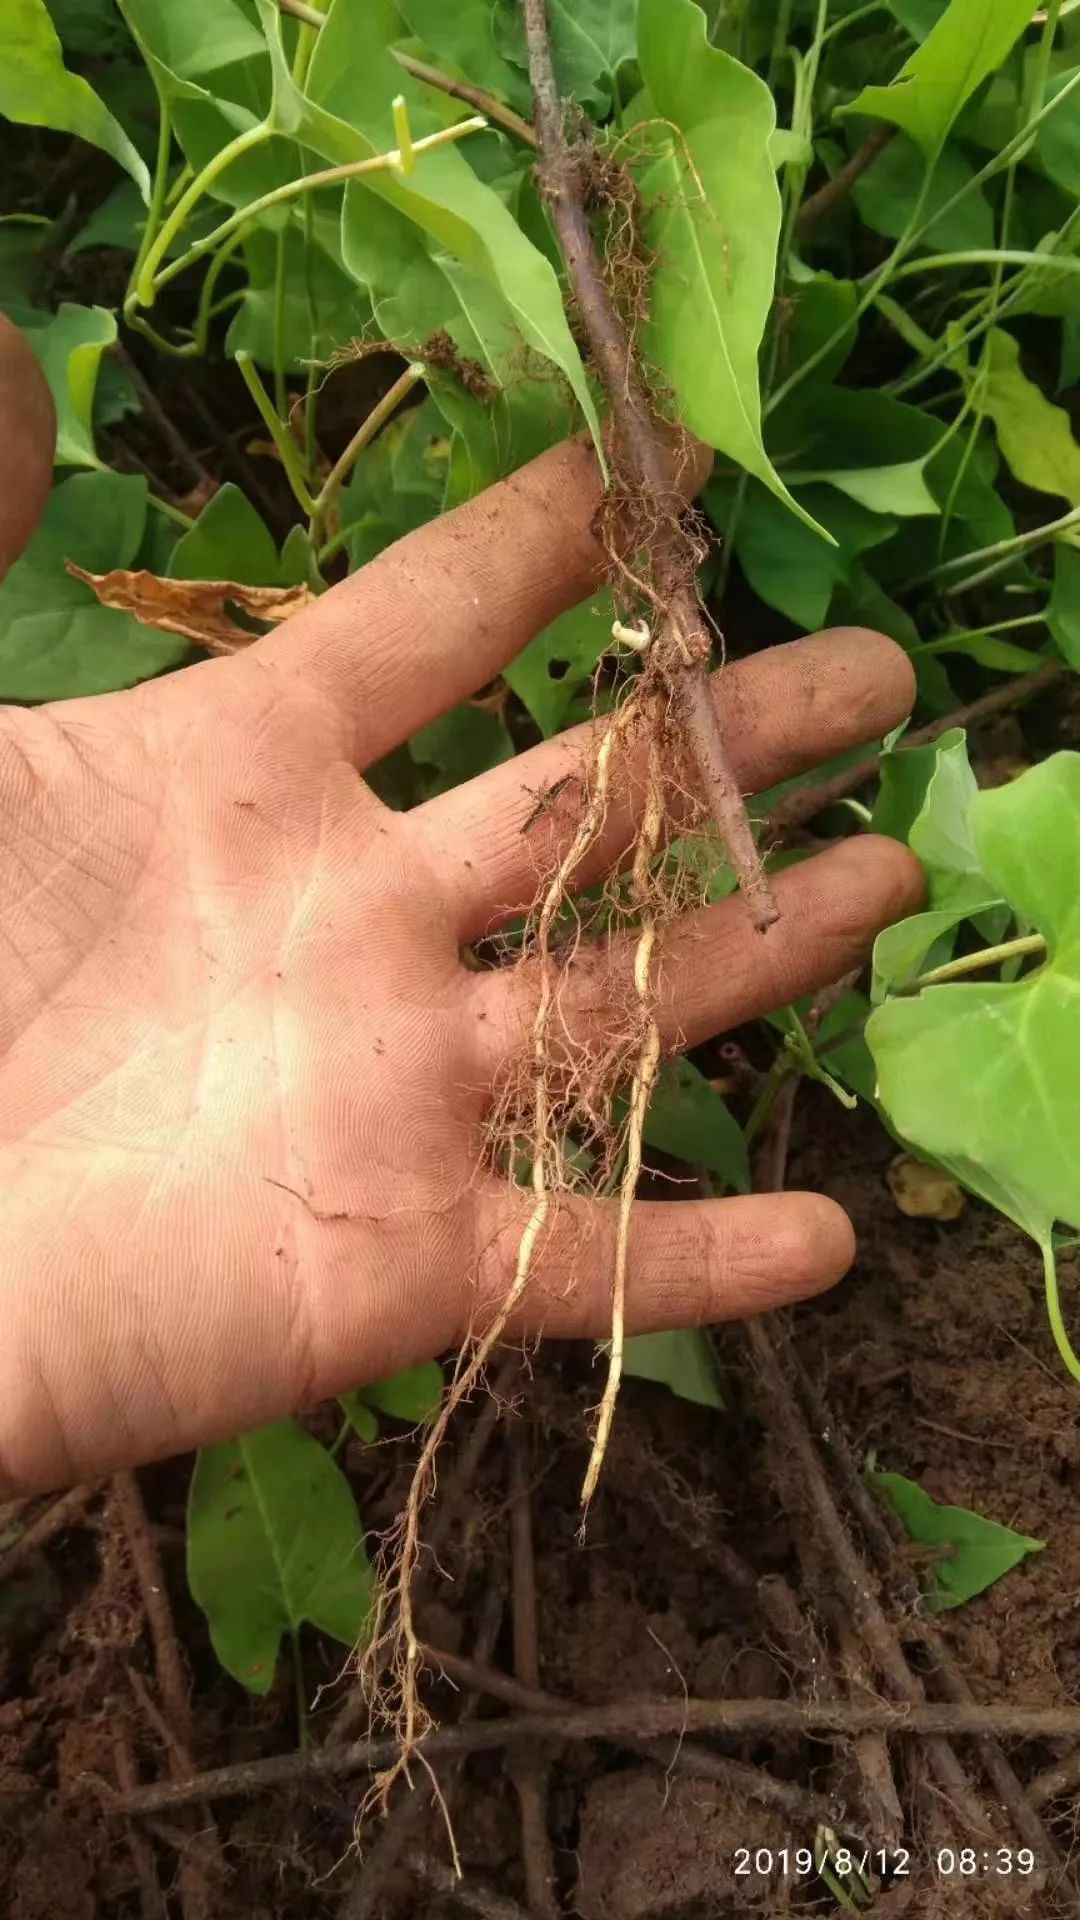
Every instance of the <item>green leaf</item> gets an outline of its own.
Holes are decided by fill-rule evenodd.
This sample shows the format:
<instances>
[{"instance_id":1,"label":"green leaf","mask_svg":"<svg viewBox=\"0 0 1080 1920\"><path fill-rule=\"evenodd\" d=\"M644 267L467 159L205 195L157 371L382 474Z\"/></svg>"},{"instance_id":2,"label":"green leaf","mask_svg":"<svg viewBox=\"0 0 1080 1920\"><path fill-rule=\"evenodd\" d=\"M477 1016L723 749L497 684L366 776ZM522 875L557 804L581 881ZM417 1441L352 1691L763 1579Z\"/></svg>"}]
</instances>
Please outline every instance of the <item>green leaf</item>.
<instances>
[{"instance_id":1,"label":"green leaf","mask_svg":"<svg viewBox=\"0 0 1080 1920\"><path fill-rule=\"evenodd\" d=\"M964 745L966 736L961 728L955 727L940 736L936 742L922 746L905 746L902 736L882 753L879 769L880 785L871 820L871 830L907 843L912 828L922 809L941 754Z\"/></svg>"},{"instance_id":2,"label":"green leaf","mask_svg":"<svg viewBox=\"0 0 1080 1920\"><path fill-rule=\"evenodd\" d=\"M1054 585L1046 611L1047 626L1062 656L1074 670L1080 671L1080 550L1064 542L1057 542L1054 552Z\"/></svg>"},{"instance_id":3,"label":"green leaf","mask_svg":"<svg viewBox=\"0 0 1080 1920\"><path fill-rule=\"evenodd\" d=\"M927 469L942 440L943 428L923 411L878 391L814 387L779 410L770 434L770 450L776 458L782 453L790 463L787 470L792 486L825 481L873 513L912 517L939 513L938 502L928 483Z\"/></svg>"},{"instance_id":4,"label":"green leaf","mask_svg":"<svg viewBox=\"0 0 1080 1920\"><path fill-rule=\"evenodd\" d=\"M646 1144L692 1165L701 1166L718 1176L731 1191L749 1192L750 1180L744 1136L721 1095L690 1061L681 1056L664 1067L652 1097L644 1129Z\"/></svg>"},{"instance_id":5,"label":"green leaf","mask_svg":"<svg viewBox=\"0 0 1080 1920\"><path fill-rule=\"evenodd\" d=\"M93 415L95 391L104 350L117 339L116 316L102 307L86 307L63 303L55 314L32 324L24 323L24 331L48 382L57 411L57 439L55 457L58 464L95 467L100 464L93 445Z\"/></svg>"},{"instance_id":6,"label":"green leaf","mask_svg":"<svg viewBox=\"0 0 1080 1920\"><path fill-rule=\"evenodd\" d=\"M964 191L964 200L939 220L934 220L923 237L927 249L953 252L994 246L994 223L991 205L982 190L967 191L975 170L958 145L946 144L936 160L920 218L925 221L957 194ZM890 141L851 190L861 218L875 231L895 240L901 236L912 217L923 188L926 166L918 146L902 134Z\"/></svg>"},{"instance_id":7,"label":"green leaf","mask_svg":"<svg viewBox=\"0 0 1080 1920\"><path fill-rule=\"evenodd\" d=\"M635 15L638 0L546 0L552 57L560 94L575 99L590 109L598 120L606 117L616 93L618 68L635 54ZM518 0L495 0L496 36L505 54L522 68L528 68L525 41Z\"/></svg>"},{"instance_id":8,"label":"green leaf","mask_svg":"<svg viewBox=\"0 0 1080 1920\"><path fill-rule=\"evenodd\" d=\"M300 214L295 212L281 235L283 292L280 311L280 348L283 369L288 373L303 373L310 362L329 363L335 354L371 331L371 311L351 276L321 241L332 236L336 248L341 206L334 215L320 213L314 224L316 244L307 248ZM250 353L260 366L272 370L277 356L278 329L277 300L279 235L260 225L247 234L242 249L249 279L228 331L225 350L233 356L242 351ZM311 302L317 319L312 331Z\"/></svg>"},{"instance_id":9,"label":"green leaf","mask_svg":"<svg viewBox=\"0 0 1080 1920\"><path fill-rule=\"evenodd\" d=\"M340 518L352 569L360 568L394 541L433 518L440 512L446 488L450 447L437 406L430 399L394 418L358 461L340 502Z\"/></svg>"},{"instance_id":10,"label":"green leaf","mask_svg":"<svg viewBox=\"0 0 1080 1920\"><path fill-rule=\"evenodd\" d=\"M1080 124L1073 95L1073 104L1051 115L1037 132L1034 142L1034 152L1046 174L1074 198L1080 195ZM1077 70L1075 64L1071 69L1051 75L1046 88L1046 102L1050 103L1075 74Z\"/></svg>"},{"instance_id":11,"label":"green leaf","mask_svg":"<svg viewBox=\"0 0 1080 1920\"><path fill-rule=\"evenodd\" d=\"M374 1412L363 1400L361 1393L353 1389L338 1396L339 1403L344 1413L360 1439L366 1445L372 1444L377 1440L379 1432L379 1423Z\"/></svg>"},{"instance_id":12,"label":"green leaf","mask_svg":"<svg viewBox=\"0 0 1080 1920\"><path fill-rule=\"evenodd\" d=\"M975 855L993 894L1007 901L1022 922L1045 934L1048 958L1035 971L1012 983L969 982L931 987L915 998L892 1000L875 1010L867 1029L884 1108L904 1141L935 1160L1047 1247L1055 1220L1080 1225L1080 1164L1075 1151L1075 1089L1080 1077L1080 1028L1075 1011L1080 988L1080 896L1075 883L1080 849L1080 755L1060 752L1001 789L975 793L970 810Z\"/></svg>"},{"instance_id":13,"label":"green leaf","mask_svg":"<svg viewBox=\"0 0 1080 1920\"><path fill-rule=\"evenodd\" d=\"M170 0L122 0L124 12L161 97L167 102L176 138L190 166L200 172L236 134L266 122L271 100L271 68L263 38L234 0L187 0L179 7ZM296 148L269 140L230 163L209 187L210 198L237 208L295 177L298 167ZM263 217L270 225L280 225L289 215L278 210ZM190 224L184 240L193 237ZM197 231L199 213L192 223Z\"/></svg>"},{"instance_id":14,"label":"green leaf","mask_svg":"<svg viewBox=\"0 0 1080 1920\"><path fill-rule=\"evenodd\" d=\"M248 105L261 117L250 88L257 73L266 67L266 48L262 37L236 0L188 0L177 6L173 0L119 0L137 35L151 47L154 57L174 75L189 81L202 81L229 68L248 68L244 78Z\"/></svg>"},{"instance_id":15,"label":"green leaf","mask_svg":"<svg viewBox=\"0 0 1080 1920\"><path fill-rule=\"evenodd\" d=\"M897 522L876 514L827 486L804 488L797 496L809 516L829 530L836 544L829 545L807 525L797 520L760 484L751 480L734 527L734 548L746 579L760 598L809 631L823 626L836 585L846 578L856 555L888 540ZM725 531L738 493L734 483L712 481L704 492L704 504L721 531Z\"/></svg>"},{"instance_id":16,"label":"green leaf","mask_svg":"<svg viewBox=\"0 0 1080 1920\"><path fill-rule=\"evenodd\" d=\"M721 1409L724 1403L718 1387L716 1369L707 1333L696 1328L632 1336L625 1341L624 1371L627 1375L665 1385L678 1397L694 1404Z\"/></svg>"},{"instance_id":17,"label":"green leaf","mask_svg":"<svg viewBox=\"0 0 1080 1920\"><path fill-rule=\"evenodd\" d=\"M467 703L453 709L414 734L407 745L415 764L435 769L436 777L427 790L427 797L434 797L513 757L514 747L504 721L499 715L484 708Z\"/></svg>"},{"instance_id":18,"label":"green leaf","mask_svg":"<svg viewBox=\"0 0 1080 1920\"><path fill-rule=\"evenodd\" d=\"M922 862L927 879L929 905L935 908L956 907L980 901L996 890L988 886L978 852L974 827L974 808L979 792L967 755L966 736L958 729L952 729L939 742L923 801L908 833L908 844Z\"/></svg>"},{"instance_id":19,"label":"green leaf","mask_svg":"<svg viewBox=\"0 0 1080 1920\"><path fill-rule=\"evenodd\" d=\"M513 312L497 288L443 250L399 210L350 188L343 234L345 265L370 293L376 323L383 335L409 354L416 354L433 333L446 332L465 360L476 363L489 388L481 398L467 391L457 373L429 369L429 383L435 403L455 435L444 506L467 499L572 431L577 419L568 388L552 379L546 363L532 366Z\"/></svg>"},{"instance_id":20,"label":"green leaf","mask_svg":"<svg viewBox=\"0 0 1080 1920\"><path fill-rule=\"evenodd\" d=\"M97 58L110 57L130 50L130 43L123 21L117 16L115 0L47 0L50 17L65 52Z\"/></svg>"},{"instance_id":21,"label":"green leaf","mask_svg":"<svg viewBox=\"0 0 1080 1920\"><path fill-rule=\"evenodd\" d=\"M591 676L602 653L613 645L611 634L613 613L611 592L605 588L551 623L504 670L504 677L547 738L559 731L565 720L576 692Z\"/></svg>"},{"instance_id":22,"label":"green leaf","mask_svg":"<svg viewBox=\"0 0 1080 1920\"><path fill-rule=\"evenodd\" d=\"M771 307L782 204L769 148L776 114L770 90L756 74L708 43L704 13L690 0L638 0L639 62L662 126L641 125L639 133L653 155L639 178L646 209L645 240L655 261L649 322L642 332L645 348L673 389L682 421L698 436L733 459L799 512L767 455L762 437L757 355Z\"/></svg>"},{"instance_id":23,"label":"green leaf","mask_svg":"<svg viewBox=\"0 0 1080 1920\"><path fill-rule=\"evenodd\" d=\"M896 1473L872 1469L866 1476L872 1488L883 1496L899 1517L910 1540L920 1546L941 1549L941 1556L934 1561L925 1603L929 1611L937 1612L959 1606L995 1583L1030 1554L1044 1550L1046 1542L1023 1535L971 1511L937 1504L918 1484Z\"/></svg>"},{"instance_id":24,"label":"green leaf","mask_svg":"<svg viewBox=\"0 0 1080 1920\"><path fill-rule=\"evenodd\" d=\"M937 23L948 4L948 0L888 0L890 11L917 42L925 40Z\"/></svg>"},{"instance_id":25,"label":"green leaf","mask_svg":"<svg viewBox=\"0 0 1080 1920\"><path fill-rule=\"evenodd\" d=\"M990 910L998 903L990 896L949 907L928 910L908 917L883 931L874 943L872 1001L879 1005L891 993L902 993L926 970L951 958L954 948L951 940L939 950L938 943L943 942L972 914Z\"/></svg>"},{"instance_id":26,"label":"green leaf","mask_svg":"<svg viewBox=\"0 0 1080 1920\"><path fill-rule=\"evenodd\" d=\"M507 60L497 46L495 30L497 12L491 0L458 0L448 9L444 0L400 0L400 11L412 32L438 53L438 64L445 70L451 70L527 113L530 106L528 84L521 72Z\"/></svg>"},{"instance_id":27,"label":"green leaf","mask_svg":"<svg viewBox=\"0 0 1080 1920\"><path fill-rule=\"evenodd\" d=\"M831 383L843 366L854 345L857 335L856 309L858 295L853 281L836 277L824 270L795 281L785 303L781 303L777 317L779 330L777 372L777 382L786 380L828 343L833 342L831 350L815 366L815 382L824 385Z\"/></svg>"},{"instance_id":28,"label":"green leaf","mask_svg":"<svg viewBox=\"0 0 1080 1920\"><path fill-rule=\"evenodd\" d=\"M1019 344L1009 332L995 328L988 337L983 376L978 387L982 406L994 422L1002 455L1018 479L1036 490L1064 497L1072 506L1080 505L1080 446L1074 438L1068 413L1050 401L1021 369Z\"/></svg>"},{"instance_id":29,"label":"green leaf","mask_svg":"<svg viewBox=\"0 0 1080 1920\"><path fill-rule=\"evenodd\" d=\"M4 19L3 60L0 70L0 115L20 124L43 127L71 134L108 152L134 178L145 200L149 201L150 183L145 163L116 119L84 78L66 70L61 45L44 0L6 0Z\"/></svg>"},{"instance_id":30,"label":"green leaf","mask_svg":"<svg viewBox=\"0 0 1080 1920\"><path fill-rule=\"evenodd\" d=\"M414 1426L429 1420L438 1410L441 1404L444 1382L442 1368L434 1361L404 1370L386 1380L370 1384L356 1391L354 1397L367 1406L396 1420Z\"/></svg>"},{"instance_id":31,"label":"green leaf","mask_svg":"<svg viewBox=\"0 0 1080 1920\"><path fill-rule=\"evenodd\" d=\"M122 249L133 253L137 250L146 218L146 211L137 188L131 180L122 180L94 210L87 221L67 244L65 254L71 256L98 247Z\"/></svg>"},{"instance_id":32,"label":"green leaf","mask_svg":"<svg viewBox=\"0 0 1080 1920\"><path fill-rule=\"evenodd\" d=\"M184 580L231 580L248 585L286 585L294 582L285 578L274 539L250 500L237 486L227 482L209 499L193 529L182 535L173 550L169 572L172 578Z\"/></svg>"},{"instance_id":33,"label":"green leaf","mask_svg":"<svg viewBox=\"0 0 1080 1920\"><path fill-rule=\"evenodd\" d=\"M567 322L557 278L548 259L531 243L497 193L483 182L454 144L423 153L408 181L388 170L375 171L349 190L344 221L359 219L369 195L391 203L458 260L501 292L526 343L564 374L599 446L599 424L587 379ZM332 162L349 162L396 147L390 102L399 93L406 98L415 139L441 125L420 86L403 73L390 55L387 23L366 0L338 0L320 33L308 78L308 97L301 96L291 81L281 47L279 13L273 0L258 0L258 9L274 63L273 123L283 132L294 133Z\"/></svg>"},{"instance_id":34,"label":"green leaf","mask_svg":"<svg viewBox=\"0 0 1080 1920\"><path fill-rule=\"evenodd\" d=\"M263 1695L271 1688L282 1634L296 1632L305 1621L350 1647L362 1636L373 1599L373 1577L351 1487L326 1450L292 1419L272 1424L233 1441L199 1451L189 1494L187 1563L190 1592L207 1617L214 1650L223 1667L249 1691Z\"/></svg>"},{"instance_id":35,"label":"green leaf","mask_svg":"<svg viewBox=\"0 0 1080 1920\"><path fill-rule=\"evenodd\" d=\"M1027 0L952 0L917 51L908 59L890 86L867 86L842 112L884 119L908 132L929 158L937 155L958 113L984 80L1000 66L1030 20L1032 8Z\"/></svg>"},{"instance_id":36,"label":"green leaf","mask_svg":"<svg viewBox=\"0 0 1080 1920\"><path fill-rule=\"evenodd\" d=\"M91 589L65 572L67 558L96 573L133 566L145 533L148 490L144 478L100 471L73 475L54 488L34 539L0 585L0 700L34 703L128 687L186 659L189 649L181 639L138 624L127 614L101 606Z\"/></svg>"}]
</instances>

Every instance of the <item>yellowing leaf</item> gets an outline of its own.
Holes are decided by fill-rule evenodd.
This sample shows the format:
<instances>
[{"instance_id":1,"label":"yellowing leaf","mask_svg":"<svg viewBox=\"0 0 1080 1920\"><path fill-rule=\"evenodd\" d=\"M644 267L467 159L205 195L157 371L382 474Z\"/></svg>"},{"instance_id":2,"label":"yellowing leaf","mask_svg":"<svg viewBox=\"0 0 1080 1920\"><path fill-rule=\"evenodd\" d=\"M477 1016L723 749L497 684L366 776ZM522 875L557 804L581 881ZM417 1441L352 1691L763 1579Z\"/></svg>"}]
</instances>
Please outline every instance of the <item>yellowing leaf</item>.
<instances>
[{"instance_id":1,"label":"yellowing leaf","mask_svg":"<svg viewBox=\"0 0 1080 1920\"><path fill-rule=\"evenodd\" d=\"M230 604L255 619L271 624L283 623L308 606L317 596L304 584L281 587L252 587L230 581L198 581L169 579L145 570L116 569L105 574L93 574L68 561L67 573L92 588L102 605L128 613L141 624L179 635L217 654L231 654L251 645L258 635L239 625L226 611Z\"/></svg>"},{"instance_id":2,"label":"yellowing leaf","mask_svg":"<svg viewBox=\"0 0 1080 1920\"><path fill-rule=\"evenodd\" d=\"M990 333L980 394L983 409L994 421L1001 452L1017 478L1034 489L1066 498L1072 506L1080 506L1080 446L1074 438L1068 412L1052 403L1024 373L1020 365L1020 347L1012 335L1000 328Z\"/></svg>"},{"instance_id":3,"label":"yellowing leaf","mask_svg":"<svg viewBox=\"0 0 1080 1920\"><path fill-rule=\"evenodd\" d=\"M1000 65L1032 17L1030 0L953 0L917 51L906 62L890 86L867 86L843 111L887 120L909 132L929 158L936 156L962 107L987 77Z\"/></svg>"}]
</instances>

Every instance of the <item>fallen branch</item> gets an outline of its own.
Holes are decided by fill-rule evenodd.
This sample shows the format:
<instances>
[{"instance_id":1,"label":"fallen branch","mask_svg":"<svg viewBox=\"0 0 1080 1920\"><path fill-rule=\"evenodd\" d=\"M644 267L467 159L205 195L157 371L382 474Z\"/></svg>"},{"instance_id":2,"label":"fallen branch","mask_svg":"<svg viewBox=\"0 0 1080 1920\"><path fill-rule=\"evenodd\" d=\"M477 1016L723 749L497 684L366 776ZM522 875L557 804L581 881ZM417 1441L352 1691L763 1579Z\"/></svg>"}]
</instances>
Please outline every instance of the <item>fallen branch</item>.
<instances>
[{"instance_id":1,"label":"fallen branch","mask_svg":"<svg viewBox=\"0 0 1080 1920\"><path fill-rule=\"evenodd\" d=\"M153 1645L155 1668L169 1736L169 1749L173 1772L190 1772L191 1713L188 1687L160 1561L134 1470L122 1470L113 1477L112 1494L127 1543Z\"/></svg>"},{"instance_id":2,"label":"fallen branch","mask_svg":"<svg viewBox=\"0 0 1080 1920\"><path fill-rule=\"evenodd\" d=\"M475 1881L466 1881L457 1877L451 1868L428 1854L420 1854L411 1864L412 1872L426 1886L482 1920L528 1920L525 1910L517 1903Z\"/></svg>"},{"instance_id":3,"label":"fallen branch","mask_svg":"<svg viewBox=\"0 0 1080 1920\"><path fill-rule=\"evenodd\" d=\"M9 1577L59 1534L82 1521L89 1503L101 1491L99 1484L73 1488L52 1503L29 1524L21 1535L0 1557L0 1580Z\"/></svg>"},{"instance_id":4,"label":"fallen branch","mask_svg":"<svg viewBox=\"0 0 1080 1920\"><path fill-rule=\"evenodd\" d=\"M539 1683L539 1649L528 1430L518 1420L509 1432L510 1488L511 1593L515 1675L520 1682L535 1689ZM522 1858L529 1920L558 1920L552 1853L547 1821L549 1766L544 1756L525 1752L510 1768L519 1803Z\"/></svg>"},{"instance_id":5,"label":"fallen branch","mask_svg":"<svg viewBox=\"0 0 1080 1920\"><path fill-rule=\"evenodd\" d=\"M1080 1742L1080 1706L1032 1707L1007 1703L858 1703L818 1700L804 1702L761 1698L720 1700L635 1698L600 1707L574 1707L563 1713L537 1713L433 1730L424 1742L425 1759L450 1758L481 1752L514 1751L538 1742L573 1743L602 1740L618 1743L679 1733L750 1737L852 1737L881 1730L891 1738L988 1738ZM295 1752L207 1771L188 1781L145 1786L126 1794L102 1794L106 1810L117 1815L155 1813L223 1798L238 1798L387 1767L398 1758L398 1740L393 1735L358 1741L346 1747Z\"/></svg>"},{"instance_id":6,"label":"fallen branch","mask_svg":"<svg viewBox=\"0 0 1080 1920\"><path fill-rule=\"evenodd\" d=\"M917 1580L897 1555L906 1540L900 1519L875 1499L861 1472L845 1436L820 1388L803 1363L795 1345L786 1332L780 1335L784 1356L810 1424L822 1438L823 1449L859 1523L878 1567L903 1608L904 1620L911 1623L911 1637L927 1651L940 1686L955 1702L971 1702L972 1693L946 1638L925 1613ZM1042 1804L1032 1783L1025 1788L998 1742L989 1739L978 1743L977 1754L988 1781L1009 1815L1020 1839L1034 1851L1042 1864L1059 1863L1058 1851L1036 1809Z\"/></svg>"},{"instance_id":7,"label":"fallen branch","mask_svg":"<svg viewBox=\"0 0 1080 1920\"><path fill-rule=\"evenodd\" d=\"M1050 661L906 735L899 750L930 744L953 727L974 727L1002 713L1009 712L1058 685L1068 671L1062 662ZM763 840L773 845L794 828L804 825L826 808L845 798L877 776L882 756L874 753L815 784L795 788L763 819Z\"/></svg>"},{"instance_id":8,"label":"fallen branch","mask_svg":"<svg viewBox=\"0 0 1080 1920\"><path fill-rule=\"evenodd\" d=\"M846 1825L844 1811L834 1800L791 1781L774 1776L762 1768L715 1752L710 1748L683 1738L680 1730L675 1739L642 1740L629 1735L617 1741L620 1747L662 1767L665 1772L717 1782L741 1798L780 1808L795 1819L811 1824ZM462 1656L424 1647L426 1665L450 1679L522 1711L565 1714L577 1704L537 1688L526 1687L511 1676Z\"/></svg>"}]
</instances>

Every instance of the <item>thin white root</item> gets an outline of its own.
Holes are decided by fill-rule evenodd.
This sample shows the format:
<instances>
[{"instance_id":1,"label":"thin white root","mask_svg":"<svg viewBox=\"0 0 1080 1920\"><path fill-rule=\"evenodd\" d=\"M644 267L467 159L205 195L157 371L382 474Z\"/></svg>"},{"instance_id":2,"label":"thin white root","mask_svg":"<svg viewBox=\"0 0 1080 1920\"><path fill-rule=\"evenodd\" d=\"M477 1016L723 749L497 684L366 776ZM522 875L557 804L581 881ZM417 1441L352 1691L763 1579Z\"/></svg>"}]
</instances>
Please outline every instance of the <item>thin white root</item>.
<instances>
[{"instance_id":1,"label":"thin white root","mask_svg":"<svg viewBox=\"0 0 1080 1920\"><path fill-rule=\"evenodd\" d=\"M418 1694L423 1652L414 1616L413 1589L422 1546L421 1527L423 1509L435 1483L436 1462L455 1409L481 1384L486 1367L527 1290L540 1238L549 1221L560 1185L561 1155L558 1141L552 1137L549 1042L558 973L550 948L552 927L569 893L572 876L604 828L608 808L613 755L617 740L631 723L634 705L630 700L609 717L596 751L591 796L571 843L545 891L535 925L540 987L533 1025L532 1208L518 1244L513 1281L485 1333L477 1340L428 1431L414 1472L403 1517L395 1586L397 1622L367 1650L367 1664L375 1672L379 1656L387 1654L399 1702L395 1717L400 1747L393 1767L378 1776L364 1805L384 1804L393 1784L407 1774L430 1723Z\"/></svg>"},{"instance_id":2,"label":"thin white root","mask_svg":"<svg viewBox=\"0 0 1080 1920\"><path fill-rule=\"evenodd\" d=\"M664 819L662 768L654 730L650 746L648 794L632 870L632 895L640 913L640 931L634 959L634 988L643 1020L638 1057L632 1083L626 1145L626 1161L621 1181L612 1290L612 1316L608 1374L598 1413L596 1430L581 1497L583 1524L598 1484L611 1433L622 1375L625 1345L625 1306L630 1224L642 1162L644 1124L661 1059L661 1037L654 1013L655 987L653 971L657 938L656 916L652 903L652 862L660 842Z\"/></svg>"}]
</instances>

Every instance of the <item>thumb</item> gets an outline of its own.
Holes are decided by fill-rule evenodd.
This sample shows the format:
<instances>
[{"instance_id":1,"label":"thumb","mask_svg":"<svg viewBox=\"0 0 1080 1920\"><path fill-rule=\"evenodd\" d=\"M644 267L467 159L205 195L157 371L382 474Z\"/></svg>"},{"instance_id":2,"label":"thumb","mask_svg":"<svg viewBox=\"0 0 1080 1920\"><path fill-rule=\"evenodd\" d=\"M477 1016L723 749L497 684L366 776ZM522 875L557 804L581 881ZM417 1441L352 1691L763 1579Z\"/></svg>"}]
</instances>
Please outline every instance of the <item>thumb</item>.
<instances>
[{"instance_id":1,"label":"thumb","mask_svg":"<svg viewBox=\"0 0 1080 1920\"><path fill-rule=\"evenodd\" d=\"M0 580L23 551L38 525L50 490L56 434L55 408L47 382L24 335L0 313Z\"/></svg>"}]
</instances>

